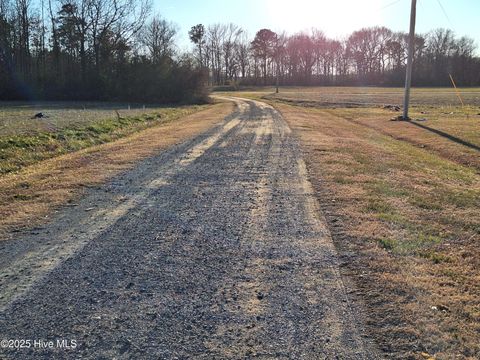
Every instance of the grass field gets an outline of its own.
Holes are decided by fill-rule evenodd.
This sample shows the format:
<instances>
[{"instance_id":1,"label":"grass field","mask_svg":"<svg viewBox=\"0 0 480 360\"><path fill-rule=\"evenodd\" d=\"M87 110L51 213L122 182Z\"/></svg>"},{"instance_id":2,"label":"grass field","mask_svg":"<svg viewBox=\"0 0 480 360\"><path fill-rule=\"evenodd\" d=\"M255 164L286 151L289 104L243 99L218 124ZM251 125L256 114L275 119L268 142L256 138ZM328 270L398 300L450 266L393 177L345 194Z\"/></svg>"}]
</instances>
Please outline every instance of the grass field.
<instances>
[{"instance_id":1,"label":"grass field","mask_svg":"<svg viewBox=\"0 0 480 360\"><path fill-rule=\"evenodd\" d=\"M59 130L66 127L87 125L93 122L113 118L117 118L117 112L122 117L135 117L159 111L165 109L165 106L159 106L151 105L147 106L134 104L91 102L42 102L38 103L16 102L0 102L0 136L8 135L29 134L33 132ZM31 117L40 111L47 117L40 119L35 119Z\"/></svg>"},{"instance_id":2,"label":"grass field","mask_svg":"<svg viewBox=\"0 0 480 360\"><path fill-rule=\"evenodd\" d=\"M382 106L386 104L401 104L402 89L362 88L287 88L276 94L268 91L236 93L234 95L264 99L280 110L300 140L312 182L327 217L337 248L345 260L344 271L356 284L359 296L368 306L370 329L380 346L398 358L476 359L480 357L480 255L478 248L480 236L480 89L461 90L466 107L459 106L455 95L451 89L417 89L413 91L412 122L390 120L399 113Z\"/></svg>"},{"instance_id":3,"label":"grass field","mask_svg":"<svg viewBox=\"0 0 480 360\"><path fill-rule=\"evenodd\" d=\"M287 101L297 104L302 104L329 107L337 106L341 107L352 106L372 106L388 104L392 104L399 105L403 104L403 96L404 92L403 88L381 87L281 87L279 94L275 94L275 89L271 87L264 87L254 91L248 91L250 90L235 92L247 94L252 93L274 99ZM411 94L411 105L416 106L431 106L435 107L442 106L455 106L462 105L453 88L413 88ZM458 90L465 105L477 108L476 113L480 112L480 88L466 88Z\"/></svg>"},{"instance_id":4,"label":"grass field","mask_svg":"<svg viewBox=\"0 0 480 360\"><path fill-rule=\"evenodd\" d=\"M83 104L71 103L46 103L33 105L22 103L0 103L0 174L17 171L24 167L46 159L117 139L149 127L174 120L202 109L202 106L152 107L135 107L124 104L92 103ZM38 112L45 114L45 118L32 118Z\"/></svg>"}]
</instances>

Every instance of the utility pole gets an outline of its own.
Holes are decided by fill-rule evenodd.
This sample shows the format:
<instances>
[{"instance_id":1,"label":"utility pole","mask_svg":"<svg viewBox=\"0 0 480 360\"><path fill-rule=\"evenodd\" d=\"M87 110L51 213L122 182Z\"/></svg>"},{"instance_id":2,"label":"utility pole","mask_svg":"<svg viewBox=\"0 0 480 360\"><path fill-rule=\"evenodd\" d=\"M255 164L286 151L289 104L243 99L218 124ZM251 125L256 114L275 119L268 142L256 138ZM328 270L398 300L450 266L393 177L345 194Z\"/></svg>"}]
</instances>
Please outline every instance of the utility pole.
<instances>
[{"instance_id":1,"label":"utility pole","mask_svg":"<svg viewBox=\"0 0 480 360\"><path fill-rule=\"evenodd\" d=\"M279 65L280 49L278 35L277 37L275 47L275 53L276 71L276 82L275 80L276 94L280 93L279 92L279 71L280 67Z\"/></svg>"},{"instance_id":2,"label":"utility pole","mask_svg":"<svg viewBox=\"0 0 480 360\"><path fill-rule=\"evenodd\" d=\"M408 113L409 107L410 93L413 62L415 34L416 12L416 6L417 0L412 0L411 6L410 27L408 49L407 65L405 87L405 92L403 112L403 120L409 120Z\"/></svg>"},{"instance_id":3,"label":"utility pole","mask_svg":"<svg viewBox=\"0 0 480 360\"><path fill-rule=\"evenodd\" d=\"M279 66L278 61L277 59L277 64L276 68L277 66L276 73L276 92L278 95L279 91Z\"/></svg>"}]
</instances>

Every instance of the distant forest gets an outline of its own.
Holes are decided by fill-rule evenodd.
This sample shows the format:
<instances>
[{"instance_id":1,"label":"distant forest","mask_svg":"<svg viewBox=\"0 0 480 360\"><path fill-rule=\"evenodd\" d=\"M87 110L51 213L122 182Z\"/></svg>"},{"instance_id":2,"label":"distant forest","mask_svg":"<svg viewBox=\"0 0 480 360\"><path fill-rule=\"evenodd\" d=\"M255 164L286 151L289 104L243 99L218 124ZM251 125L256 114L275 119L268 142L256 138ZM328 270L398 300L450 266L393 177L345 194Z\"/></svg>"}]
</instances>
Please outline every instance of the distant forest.
<instances>
[{"instance_id":1,"label":"distant forest","mask_svg":"<svg viewBox=\"0 0 480 360\"><path fill-rule=\"evenodd\" d=\"M291 35L263 29L251 37L240 27L233 24L195 25L188 31L193 49L191 53L181 53L176 46L178 27L159 16L152 15L149 0L0 0L0 99L57 100L96 100L144 102L167 102L194 101L205 97L207 85L226 85L230 87L241 85L272 85L278 81L280 85L363 85L402 86L405 71L407 40L406 33L392 31L384 27L365 28L354 32L343 40L328 39L322 31L316 29ZM413 84L419 86L450 86L450 73L460 86L480 86L480 63L473 40L467 37L456 37L452 30L438 29L416 37Z\"/></svg>"},{"instance_id":2,"label":"distant forest","mask_svg":"<svg viewBox=\"0 0 480 360\"><path fill-rule=\"evenodd\" d=\"M195 55L202 66L209 70L211 84L273 85L278 80L281 85L359 85L400 86L404 83L408 41L408 33L396 32L384 27L376 27L364 28L354 32L344 40L329 39L322 31L316 29L291 35L283 33L278 34L268 29L259 30L253 39L249 38L241 28L232 24L225 25L219 24L206 27L200 24L190 29L190 39L197 47ZM423 35L416 35L414 61L413 84L417 86L451 86L449 74L451 74L459 86L480 86L480 58L475 55L476 48L474 40L466 36L457 38L452 30L444 29L437 29Z\"/></svg>"}]
</instances>

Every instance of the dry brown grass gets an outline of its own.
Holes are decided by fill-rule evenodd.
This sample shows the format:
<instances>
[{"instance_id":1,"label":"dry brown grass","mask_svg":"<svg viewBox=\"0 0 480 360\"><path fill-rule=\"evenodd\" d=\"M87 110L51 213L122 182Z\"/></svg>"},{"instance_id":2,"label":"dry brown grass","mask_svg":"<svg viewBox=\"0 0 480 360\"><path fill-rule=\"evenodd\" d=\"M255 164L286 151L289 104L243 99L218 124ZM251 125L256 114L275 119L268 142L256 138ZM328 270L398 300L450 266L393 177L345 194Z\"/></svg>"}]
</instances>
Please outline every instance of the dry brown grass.
<instances>
[{"instance_id":1,"label":"dry brown grass","mask_svg":"<svg viewBox=\"0 0 480 360\"><path fill-rule=\"evenodd\" d=\"M388 120L391 114L383 110L367 109L362 113L346 109L326 110L278 104L274 104L282 113L300 139L310 177L326 215L339 251L345 262L344 273L354 279L358 290L358 300L366 302L369 318L369 328L382 348L394 358L424 358L428 353L438 359L474 359L480 357L480 255L477 244L480 239L480 177L474 152L464 151L460 145L436 135L424 134L425 130L403 122L394 124ZM430 125L452 132L449 122L439 116L439 121Z\"/></svg>"},{"instance_id":2,"label":"dry brown grass","mask_svg":"<svg viewBox=\"0 0 480 360\"><path fill-rule=\"evenodd\" d=\"M399 113L379 108L347 108L325 109L331 114L342 118L374 129L384 134L391 136L396 139L406 141L419 147L425 148L445 158L480 170L480 120L479 109L472 107L447 107L443 106L431 107L413 107L410 115L414 120L410 122L392 121L385 121Z\"/></svg>"},{"instance_id":3,"label":"dry brown grass","mask_svg":"<svg viewBox=\"0 0 480 360\"><path fill-rule=\"evenodd\" d=\"M199 134L220 121L232 111L232 105L228 103L214 105L205 110L153 127L117 141L92 147L73 153L53 158L28 167L18 172L5 175L0 178L0 232L5 234L19 227L32 226L45 221L53 210L79 196L83 188L100 184L106 181L120 172L132 168L137 161L154 154L168 147Z\"/></svg>"}]
</instances>

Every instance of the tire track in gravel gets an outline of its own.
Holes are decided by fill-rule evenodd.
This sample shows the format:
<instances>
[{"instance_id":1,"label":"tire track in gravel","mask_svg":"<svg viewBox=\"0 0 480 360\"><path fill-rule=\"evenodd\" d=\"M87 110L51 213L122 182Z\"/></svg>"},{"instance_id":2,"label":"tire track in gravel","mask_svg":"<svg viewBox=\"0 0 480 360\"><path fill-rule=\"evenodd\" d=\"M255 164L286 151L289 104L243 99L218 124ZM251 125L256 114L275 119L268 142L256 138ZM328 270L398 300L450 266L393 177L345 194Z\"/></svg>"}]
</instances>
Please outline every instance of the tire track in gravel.
<instances>
[{"instance_id":1,"label":"tire track in gravel","mask_svg":"<svg viewBox=\"0 0 480 360\"><path fill-rule=\"evenodd\" d=\"M102 231L114 225L116 221L133 209L142 204L152 191L169 183L168 176L170 172L174 173L200 156L219 138L239 123L237 117L229 117L227 121L212 134L205 139L191 146L179 160L169 163L162 167L159 172L166 174L154 178L141 184L142 189L138 189L135 193L128 196L117 195L115 201L103 202L98 210L90 206L91 202L87 201L85 206L80 206L76 211L81 210L89 212L93 211L89 217L74 217L78 224L72 228L68 226L60 226L67 229L56 234L55 239L48 241L42 246L31 248L6 260L1 263L0 289L2 289L0 297L0 310L14 298L24 292L42 276L57 266L60 262L80 249L90 240L100 235ZM1 250L8 250L9 245L18 246L14 241Z\"/></svg>"},{"instance_id":2,"label":"tire track in gravel","mask_svg":"<svg viewBox=\"0 0 480 360\"><path fill-rule=\"evenodd\" d=\"M91 193L76 209L67 209L51 224L33 234L25 234L16 240L2 244L0 339L75 339L79 345L76 349L24 349L13 351L0 350L6 358L46 358L188 359L238 359L249 358L272 359L374 359L379 356L352 312L338 269L338 259L309 182L299 148L289 128L276 110L261 102L232 98L238 108L222 125L199 137L139 164L137 168ZM87 211L94 203L96 211Z\"/></svg>"}]
</instances>

